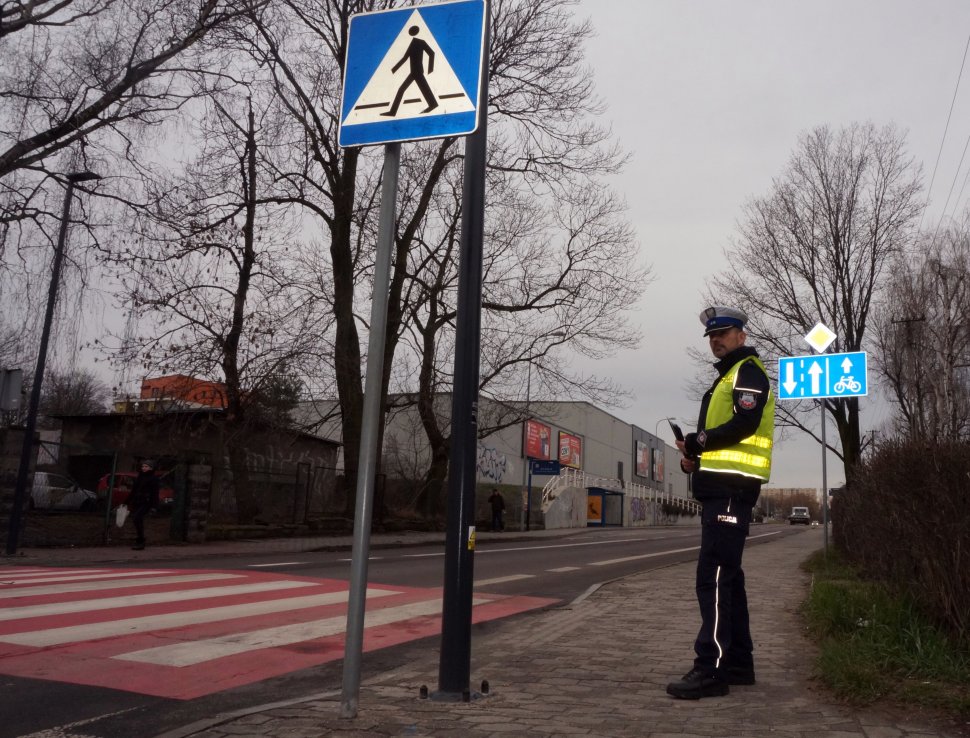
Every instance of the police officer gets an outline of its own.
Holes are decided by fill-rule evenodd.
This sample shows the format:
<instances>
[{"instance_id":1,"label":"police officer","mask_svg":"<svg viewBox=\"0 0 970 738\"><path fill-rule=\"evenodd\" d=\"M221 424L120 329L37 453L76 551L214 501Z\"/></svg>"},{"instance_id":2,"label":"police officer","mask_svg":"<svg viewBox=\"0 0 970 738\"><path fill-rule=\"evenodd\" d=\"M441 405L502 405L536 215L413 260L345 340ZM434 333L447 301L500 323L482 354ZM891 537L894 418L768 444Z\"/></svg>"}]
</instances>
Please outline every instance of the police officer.
<instances>
[{"instance_id":1,"label":"police officer","mask_svg":"<svg viewBox=\"0 0 970 738\"><path fill-rule=\"evenodd\" d=\"M681 470L691 474L692 495L702 503L702 536L696 574L696 590L702 621L695 643L694 667L682 678L667 685L667 693L682 700L729 694L729 685L756 683L742 560L742 553L752 514L762 484L769 479L773 438L775 400L764 365L755 350L745 345L747 315L734 307L712 306L700 314L719 375L702 399L696 433L689 433L676 445L682 453Z\"/></svg>"}]
</instances>

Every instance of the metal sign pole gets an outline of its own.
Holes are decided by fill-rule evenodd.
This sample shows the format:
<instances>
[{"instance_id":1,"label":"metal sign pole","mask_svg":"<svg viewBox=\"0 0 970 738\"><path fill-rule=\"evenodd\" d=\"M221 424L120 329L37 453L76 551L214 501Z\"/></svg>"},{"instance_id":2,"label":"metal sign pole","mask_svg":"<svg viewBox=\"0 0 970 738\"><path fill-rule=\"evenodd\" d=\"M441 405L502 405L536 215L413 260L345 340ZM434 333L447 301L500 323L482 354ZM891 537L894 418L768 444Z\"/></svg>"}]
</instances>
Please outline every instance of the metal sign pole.
<instances>
[{"instance_id":1,"label":"metal sign pole","mask_svg":"<svg viewBox=\"0 0 970 738\"><path fill-rule=\"evenodd\" d=\"M353 718L357 716L359 693L370 535L379 421L391 263L400 157L400 142L385 145L385 152L374 280L374 293L372 305L360 447L358 464L354 531L340 713L342 718Z\"/></svg>"},{"instance_id":2,"label":"metal sign pole","mask_svg":"<svg viewBox=\"0 0 970 738\"><path fill-rule=\"evenodd\" d=\"M828 498L827 475L827 464L826 427L826 416L825 399L820 402L821 408L821 434L822 456L822 471L823 493L822 504L824 537L824 555L827 556L828 544Z\"/></svg>"},{"instance_id":3,"label":"metal sign pole","mask_svg":"<svg viewBox=\"0 0 970 738\"><path fill-rule=\"evenodd\" d=\"M489 15L486 3L485 14L484 46L479 97L479 128L465 140L458 299L452 417L451 450L448 479L448 516L446 538L441 647L439 661L439 689L435 697L441 699L461 699L469 695L474 549L474 535L477 446L477 420L480 367L480 338L487 131L489 34Z\"/></svg>"},{"instance_id":4,"label":"metal sign pole","mask_svg":"<svg viewBox=\"0 0 970 738\"><path fill-rule=\"evenodd\" d=\"M527 486L525 526L525 531L531 531L532 507L532 482L533 470L532 462L530 459L528 469L528 477Z\"/></svg>"}]
</instances>

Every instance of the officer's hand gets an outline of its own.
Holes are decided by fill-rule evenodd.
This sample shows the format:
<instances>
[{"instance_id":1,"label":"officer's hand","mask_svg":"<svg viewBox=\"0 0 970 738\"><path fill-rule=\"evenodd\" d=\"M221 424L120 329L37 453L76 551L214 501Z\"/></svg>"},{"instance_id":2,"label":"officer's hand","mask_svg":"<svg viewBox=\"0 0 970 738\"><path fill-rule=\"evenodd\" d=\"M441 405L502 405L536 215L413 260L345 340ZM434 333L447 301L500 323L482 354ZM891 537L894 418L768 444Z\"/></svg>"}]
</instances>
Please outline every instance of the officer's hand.
<instances>
[{"instance_id":1,"label":"officer's hand","mask_svg":"<svg viewBox=\"0 0 970 738\"><path fill-rule=\"evenodd\" d=\"M692 473L696 470L698 465L696 459L684 457L680 459L680 463L681 469L684 473Z\"/></svg>"},{"instance_id":2,"label":"officer's hand","mask_svg":"<svg viewBox=\"0 0 970 738\"><path fill-rule=\"evenodd\" d=\"M685 442L681 440L677 440L675 443L677 447L681 452L685 457L687 455L686 450Z\"/></svg>"}]
</instances>

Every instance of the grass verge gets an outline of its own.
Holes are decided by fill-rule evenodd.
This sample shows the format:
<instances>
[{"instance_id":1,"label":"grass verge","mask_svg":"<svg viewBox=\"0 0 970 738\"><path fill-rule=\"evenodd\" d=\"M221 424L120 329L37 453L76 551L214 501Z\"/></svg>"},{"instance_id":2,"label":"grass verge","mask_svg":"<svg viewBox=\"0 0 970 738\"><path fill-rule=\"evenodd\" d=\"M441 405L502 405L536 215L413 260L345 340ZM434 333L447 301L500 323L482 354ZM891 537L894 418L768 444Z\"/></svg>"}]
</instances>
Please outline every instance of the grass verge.
<instances>
[{"instance_id":1,"label":"grass verge","mask_svg":"<svg viewBox=\"0 0 970 738\"><path fill-rule=\"evenodd\" d=\"M837 553L830 549L827 557L821 551L806 561L804 567L813 577L811 592L804 606L807 623L819 646L817 675L838 697L854 704L869 704L884 700L891 704L943 712L961 720L970 719L970 644L957 644L920 613L913 602L893 595L880 584L865 580L842 561Z\"/></svg>"}]
</instances>

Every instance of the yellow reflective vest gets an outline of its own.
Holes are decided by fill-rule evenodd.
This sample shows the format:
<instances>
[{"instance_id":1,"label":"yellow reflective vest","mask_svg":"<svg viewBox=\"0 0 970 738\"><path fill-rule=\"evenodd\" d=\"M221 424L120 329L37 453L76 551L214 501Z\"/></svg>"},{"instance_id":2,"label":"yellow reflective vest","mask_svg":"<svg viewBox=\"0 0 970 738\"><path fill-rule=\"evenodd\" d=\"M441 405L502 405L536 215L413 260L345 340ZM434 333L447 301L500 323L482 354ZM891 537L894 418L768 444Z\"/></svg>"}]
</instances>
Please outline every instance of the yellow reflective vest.
<instances>
[{"instance_id":1,"label":"yellow reflective vest","mask_svg":"<svg viewBox=\"0 0 970 738\"><path fill-rule=\"evenodd\" d=\"M759 426L754 434L726 449L702 452L700 458L700 470L711 472L737 474L767 482L770 476L774 421L775 395L769 386L769 393ZM764 364L756 356L749 356L739 361L727 371L715 387L708 405L704 427L710 429L727 423L734 416L734 390L740 368L747 361L753 361L765 372Z\"/></svg>"}]
</instances>

